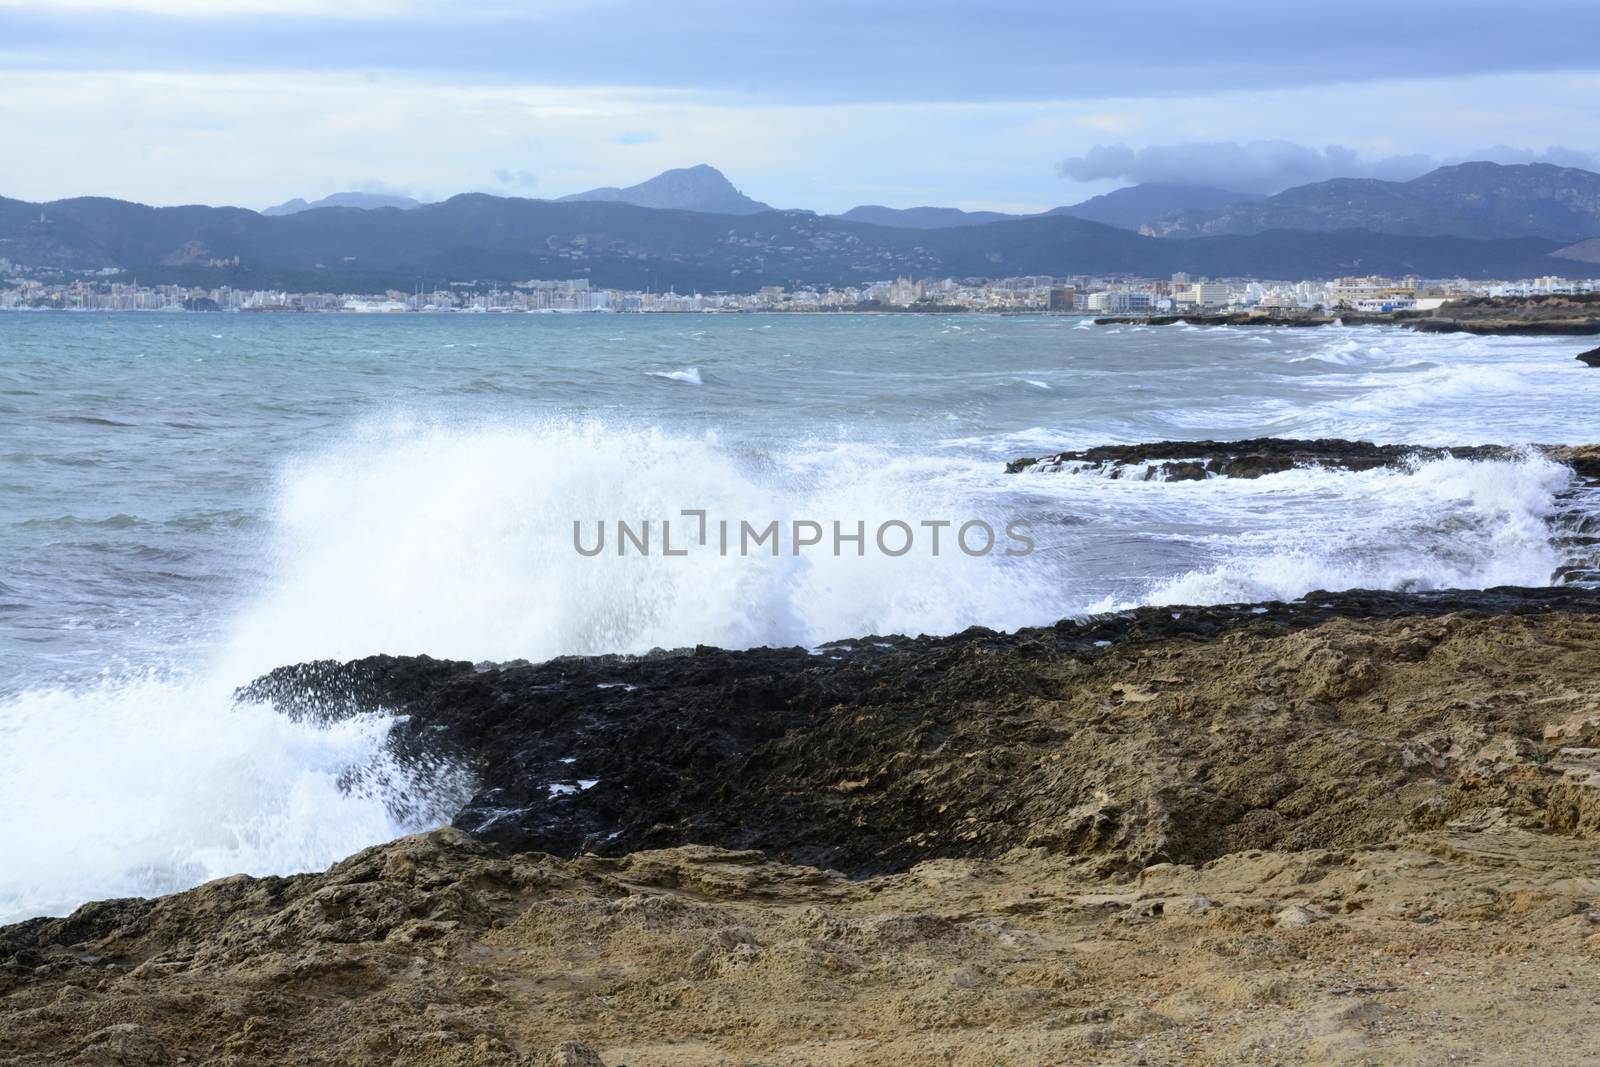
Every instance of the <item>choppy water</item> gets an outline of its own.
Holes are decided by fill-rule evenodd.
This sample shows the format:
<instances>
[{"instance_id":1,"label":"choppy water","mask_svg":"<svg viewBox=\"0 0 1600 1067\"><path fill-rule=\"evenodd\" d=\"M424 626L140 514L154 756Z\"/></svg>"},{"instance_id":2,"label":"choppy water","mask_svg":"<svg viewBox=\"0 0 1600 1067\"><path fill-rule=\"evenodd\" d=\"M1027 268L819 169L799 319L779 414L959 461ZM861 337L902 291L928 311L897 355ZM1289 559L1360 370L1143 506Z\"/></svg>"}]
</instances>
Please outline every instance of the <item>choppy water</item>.
<instances>
[{"instance_id":1,"label":"choppy water","mask_svg":"<svg viewBox=\"0 0 1600 1067\"><path fill-rule=\"evenodd\" d=\"M1600 423L1600 375L1576 362L1574 341L1426 336L1374 328L1306 330L1087 328L1070 319L902 316L326 317L8 314L0 317L0 762L0 917L61 910L83 899L166 890L223 874L311 869L439 814L393 811L383 795L340 787L348 770L381 761L382 719L321 729L229 703L232 688L271 667L308 658L420 652L479 660L692 645L810 644L872 632L949 632L975 623L1009 628L1113 606L1289 597L1317 588L1544 584L1557 562L1545 521L1568 476L1544 460L1426 463L1406 472L1295 471L1254 481L1142 483L1071 474L1003 475L1005 459L1111 441L1271 435L1449 444L1587 441ZM685 507L750 521L1030 520L1039 549L1032 556L848 556L584 558L572 550L571 521L672 516Z\"/></svg>"}]
</instances>

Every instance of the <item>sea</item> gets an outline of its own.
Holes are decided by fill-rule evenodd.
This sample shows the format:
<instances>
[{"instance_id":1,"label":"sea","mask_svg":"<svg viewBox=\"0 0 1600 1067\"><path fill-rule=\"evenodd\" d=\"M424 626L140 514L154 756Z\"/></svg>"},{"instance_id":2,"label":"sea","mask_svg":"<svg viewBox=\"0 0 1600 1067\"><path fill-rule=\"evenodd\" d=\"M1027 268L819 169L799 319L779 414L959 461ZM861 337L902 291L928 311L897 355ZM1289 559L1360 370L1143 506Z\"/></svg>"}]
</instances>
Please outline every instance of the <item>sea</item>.
<instances>
[{"instance_id":1,"label":"sea","mask_svg":"<svg viewBox=\"0 0 1600 1067\"><path fill-rule=\"evenodd\" d=\"M221 876L316 870L363 847L448 819L456 796L402 809L369 781L404 781L404 768L383 768L388 718L374 713L318 726L231 699L234 689L273 667L307 660L412 653L484 661L691 646L819 645L846 637L1021 627L1130 606L1256 601L1340 588L1418 589L1548 583L1559 561L1549 525L1570 474L1532 452L1502 461L1436 460L1363 473L1304 468L1255 480L1145 481L1083 471L1005 473L1008 460L1097 444L1273 435L1426 444L1589 442L1600 424L1600 374L1572 358L1585 345L1570 339L1424 335L1381 327L1301 329L1098 326L1078 318L963 315L396 315L94 314L0 313L0 921L65 912L87 900L173 891ZM575 550L603 528L672 520L675 539L693 533L703 514L709 524L817 523L820 545L722 552L696 541L680 554ZM967 553L950 539L967 522L1002 532L993 552ZM874 532L898 521L915 535L904 554L881 551ZM1011 523L1023 523L1032 551L1006 554ZM832 523L866 539L832 544Z\"/></svg>"}]
</instances>

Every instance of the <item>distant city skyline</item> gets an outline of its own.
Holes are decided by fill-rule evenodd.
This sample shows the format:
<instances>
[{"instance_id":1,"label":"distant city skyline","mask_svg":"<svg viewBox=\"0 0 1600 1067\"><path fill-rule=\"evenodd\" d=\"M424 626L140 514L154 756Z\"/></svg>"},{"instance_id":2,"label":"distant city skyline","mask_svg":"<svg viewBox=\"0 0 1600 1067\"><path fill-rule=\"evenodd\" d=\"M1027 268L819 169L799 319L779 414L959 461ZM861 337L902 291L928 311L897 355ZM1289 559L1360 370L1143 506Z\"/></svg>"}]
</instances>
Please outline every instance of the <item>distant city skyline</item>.
<instances>
[{"instance_id":1,"label":"distant city skyline","mask_svg":"<svg viewBox=\"0 0 1600 1067\"><path fill-rule=\"evenodd\" d=\"M1586 0L1537 0L1493 12L1432 0L1399 6L1356 0L1339 7L1287 3L1265 17L1257 4L1126 3L1103 19L1075 9L996 12L945 0L851 6L830 1L788 11L689 2L668 8L627 0L580 5L477 3L456 12L414 0L350 0L333 17L309 0L54 0L0 0L0 134L13 149L0 159L0 195L32 201L98 194L156 204L228 204L254 208L347 190L398 193L429 201L468 191L552 198L600 186L633 184L668 168L712 163L749 196L775 205L834 213L865 203L1028 212L1076 202L1130 183L1181 180L1263 192L1335 176L1410 177L1443 162L1480 158L1599 166L1600 6Z\"/></svg>"}]
</instances>

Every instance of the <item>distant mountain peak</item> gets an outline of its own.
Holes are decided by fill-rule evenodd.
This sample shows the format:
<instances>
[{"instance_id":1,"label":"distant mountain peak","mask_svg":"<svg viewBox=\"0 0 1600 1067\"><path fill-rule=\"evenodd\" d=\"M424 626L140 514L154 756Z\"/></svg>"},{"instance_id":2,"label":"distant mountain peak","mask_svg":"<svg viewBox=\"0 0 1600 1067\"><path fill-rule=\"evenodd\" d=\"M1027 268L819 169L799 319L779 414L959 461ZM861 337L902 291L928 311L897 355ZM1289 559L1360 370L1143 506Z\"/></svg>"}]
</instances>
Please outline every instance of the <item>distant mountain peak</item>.
<instances>
[{"instance_id":1,"label":"distant mountain peak","mask_svg":"<svg viewBox=\"0 0 1600 1067\"><path fill-rule=\"evenodd\" d=\"M774 210L770 205L751 199L738 190L720 170L706 163L689 167L667 170L641 183L625 188L603 187L561 197L560 201L600 201L621 202L641 207L739 215L747 215Z\"/></svg>"},{"instance_id":2,"label":"distant mountain peak","mask_svg":"<svg viewBox=\"0 0 1600 1067\"><path fill-rule=\"evenodd\" d=\"M391 207L407 210L422 206L421 202L412 198L398 195L347 191L335 193L312 202L308 202L302 198L294 198L283 203L264 209L260 213L267 216L282 216L296 214L303 211L328 207L346 207L369 210Z\"/></svg>"}]
</instances>

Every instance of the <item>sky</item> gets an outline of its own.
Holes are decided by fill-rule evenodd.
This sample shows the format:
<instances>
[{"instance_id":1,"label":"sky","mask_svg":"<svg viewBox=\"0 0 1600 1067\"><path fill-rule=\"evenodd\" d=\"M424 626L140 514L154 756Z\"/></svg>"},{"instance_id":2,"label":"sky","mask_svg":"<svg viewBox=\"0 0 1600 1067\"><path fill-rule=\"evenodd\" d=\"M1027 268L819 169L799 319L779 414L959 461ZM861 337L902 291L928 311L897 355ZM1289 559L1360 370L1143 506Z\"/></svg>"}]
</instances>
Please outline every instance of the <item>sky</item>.
<instances>
[{"instance_id":1,"label":"sky","mask_svg":"<svg viewBox=\"0 0 1600 1067\"><path fill-rule=\"evenodd\" d=\"M668 168L710 162L748 195L776 206L838 212L861 203L1042 211L1140 181L1176 181L1263 192L1340 175L1406 180L1440 164L1478 158L1600 167L1600 0L1298 2L1125 0L1115 5L814 0L802 5L606 0L445 3L425 0L0 0L0 196L38 201L101 194L156 204L203 203L254 207L352 189L440 199L465 191L550 198L602 185L630 185Z\"/></svg>"}]
</instances>

